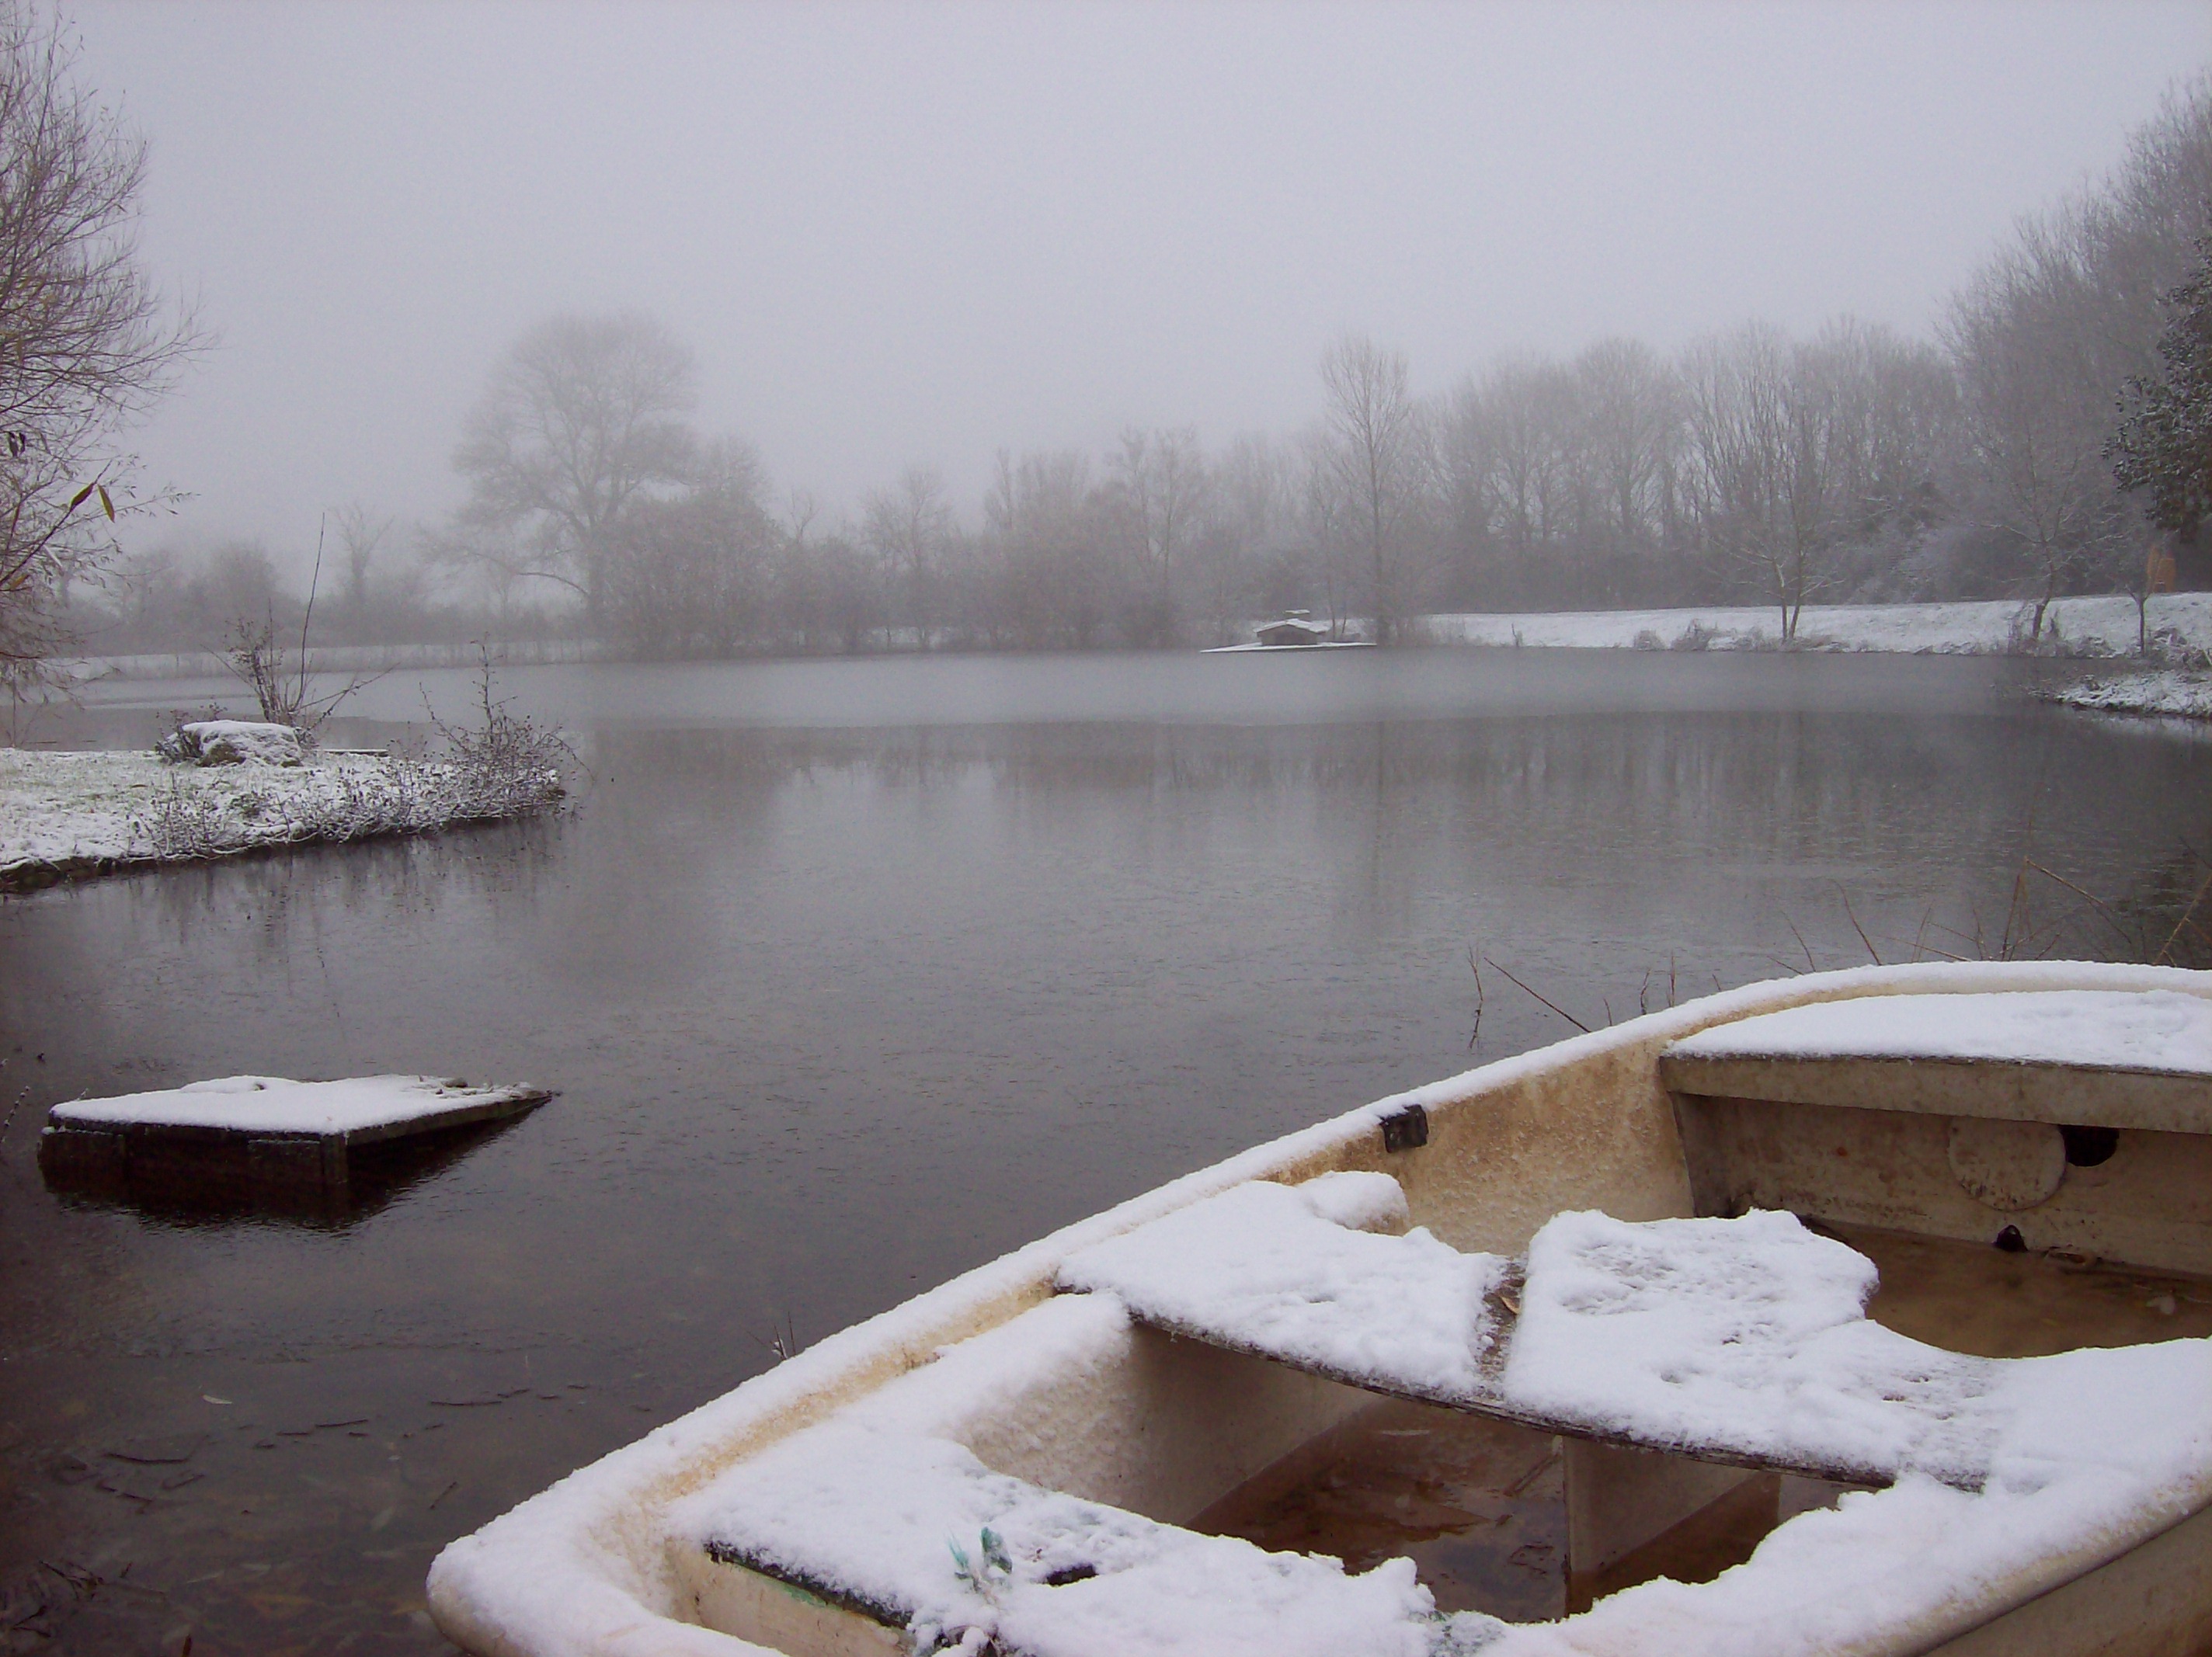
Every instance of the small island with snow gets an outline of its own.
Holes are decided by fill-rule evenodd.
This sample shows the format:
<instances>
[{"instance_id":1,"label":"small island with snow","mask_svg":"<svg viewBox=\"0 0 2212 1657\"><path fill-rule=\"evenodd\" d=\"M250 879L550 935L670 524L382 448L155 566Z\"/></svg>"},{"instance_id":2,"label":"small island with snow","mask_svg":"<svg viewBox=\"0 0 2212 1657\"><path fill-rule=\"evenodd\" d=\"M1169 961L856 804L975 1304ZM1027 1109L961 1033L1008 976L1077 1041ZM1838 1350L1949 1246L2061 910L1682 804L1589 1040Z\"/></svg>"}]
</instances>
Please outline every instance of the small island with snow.
<instances>
[{"instance_id":1,"label":"small island with snow","mask_svg":"<svg viewBox=\"0 0 2212 1657\"><path fill-rule=\"evenodd\" d=\"M152 751L0 748L0 894L25 892L61 882L150 866L216 859L262 849L427 832L557 810L566 799L565 744L511 719L484 739L449 733L447 753L435 759L409 758L383 752L324 751L295 726L271 721L207 719L183 722Z\"/></svg>"}]
</instances>

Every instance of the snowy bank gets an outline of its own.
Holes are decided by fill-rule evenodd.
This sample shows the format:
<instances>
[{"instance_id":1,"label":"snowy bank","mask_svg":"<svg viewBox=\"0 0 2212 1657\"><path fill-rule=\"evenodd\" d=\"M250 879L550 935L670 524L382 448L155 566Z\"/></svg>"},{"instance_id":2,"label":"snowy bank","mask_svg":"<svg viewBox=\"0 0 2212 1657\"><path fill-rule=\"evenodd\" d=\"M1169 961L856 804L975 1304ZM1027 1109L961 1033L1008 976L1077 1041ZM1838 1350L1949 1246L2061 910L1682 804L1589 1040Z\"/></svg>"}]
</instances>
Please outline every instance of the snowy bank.
<instances>
[{"instance_id":1,"label":"snowy bank","mask_svg":"<svg viewBox=\"0 0 2212 1657\"><path fill-rule=\"evenodd\" d=\"M2155 668L2111 677L2094 676L2073 683L2046 688L2036 693L2044 700L2060 705L2092 711L2158 717L2212 719L2212 674L2172 668Z\"/></svg>"},{"instance_id":2,"label":"snowy bank","mask_svg":"<svg viewBox=\"0 0 2212 1657\"><path fill-rule=\"evenodd\" d=\"M321 755L295 767L249 762L210 768L171 764L148 752L0 750L0 892L20 891L130 867L210 859L261 847L429 831L464 822L489 821L553 808L563 796L562 783L550 769L506 776L462 765L356 755Z\"/></svg>"},{"instance_id":3,"label":"snowy bank","mask_svg":"<svg viewBox=\"0 0 2212 1657\"><path fill-rule=\"evenodd\" d=\"M1722 649L1771 647L1780 637L1779 611L1774 605L1530 614L1443 614L1425 618L1431 637L1438 643L1588 648L1642 648ZM1920 653L2002 653L2026 628L2023 605L2015 600L1928 604L1804 606L1796 639L1800 647L1851 652ZM2135 654L2139 622L2134 600L2124 594L2057 599L2045 612L2045 634L2063 650L2118 657ZM2190 592L2156 596L2148 605L2148 622L2154 634L2168 629L2185 647L2212 648L2212 593Z\"/></svg>"}]
</instances>

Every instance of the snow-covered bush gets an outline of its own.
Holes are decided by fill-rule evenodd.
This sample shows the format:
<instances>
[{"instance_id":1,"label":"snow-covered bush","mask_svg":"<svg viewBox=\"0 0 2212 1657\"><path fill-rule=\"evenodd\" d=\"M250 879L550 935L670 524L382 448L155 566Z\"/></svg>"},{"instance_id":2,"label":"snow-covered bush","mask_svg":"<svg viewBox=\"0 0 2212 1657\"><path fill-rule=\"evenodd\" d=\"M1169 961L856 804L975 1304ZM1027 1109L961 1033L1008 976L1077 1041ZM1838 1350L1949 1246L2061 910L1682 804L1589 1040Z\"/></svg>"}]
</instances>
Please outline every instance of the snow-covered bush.
<instances>
[{"instance_id":1,"label":"snow-covered bush","mask_svg":"<svg viewBox=\"0 0 2212 1657\"><path fill-rule=\"evenodd\" d=\"M352 841L391 835L423 833L465 823L494 821L558 808L567 792L557 764L534 768L518 758L489 761L479 756L422 760L382 756L314 764L301 771L274 774L270 787L219 792L186 786L181 778L173 778L167 792L131 820L136 837L156 859L167 861L220 856L256 846Z\"/></svg>"}]
</instances>

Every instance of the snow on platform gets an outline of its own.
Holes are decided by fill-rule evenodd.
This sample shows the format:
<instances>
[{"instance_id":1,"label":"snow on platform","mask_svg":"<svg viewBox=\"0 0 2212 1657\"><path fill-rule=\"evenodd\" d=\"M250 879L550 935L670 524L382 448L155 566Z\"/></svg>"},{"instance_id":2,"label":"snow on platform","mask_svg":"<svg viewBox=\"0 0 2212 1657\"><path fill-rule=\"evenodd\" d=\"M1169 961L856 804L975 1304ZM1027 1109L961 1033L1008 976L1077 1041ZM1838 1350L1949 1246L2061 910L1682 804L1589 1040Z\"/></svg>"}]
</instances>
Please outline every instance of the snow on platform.
<instances>
[{"instance_id":1,"label":"snow on platform","mask_svg":"<svg viewBox=\"0 0 2212 1657\"><path fill-rule=\"evenodd\" d=\"M1723 1098L2151 1132L2212 1132L2212 999L2175 991L2072 991L1864 997L1808 1005L1708 1028L1671 1045L1660 1058L1661 1079L1676 1093Z\"/></svg>"},{"instance_id":2,"label":"snow on platform","mask_svg":"<svg viewBox=\"0 0 2212 1657\"><path fill-rule=\"evenodd\" d=\"M59 1128L109 1130L133 1127L213 1130L241 1135L337 1138L357 1144L512 1114L544 1102L548 1091L526 1085L475 1087L460 1079L404 1074L305 1083L280 1077L242 1075L192 1083L175 1089L64 1102L49 1110L49 1124Z\"/></svg>"},{"instance_id":3,"label":"snow on platform","mask_svg":"<svg viewBox=\"0 0 2212 1657\"><path fill-rule=\"evenodd\" d=\"M246 1202L304 1194L342 1207L350 1194L352 1153L366 1147L418 1138L521 1114L550 1099L549 1090L526 1085L474 1087L457 1078L396 1075L319 1082L251 1076L217 1078L178 1088L53 1106L40 1144L39 1162L51 1184L104 1196L143 1190L208 1200Z\"/></svg>"}]
</instances>

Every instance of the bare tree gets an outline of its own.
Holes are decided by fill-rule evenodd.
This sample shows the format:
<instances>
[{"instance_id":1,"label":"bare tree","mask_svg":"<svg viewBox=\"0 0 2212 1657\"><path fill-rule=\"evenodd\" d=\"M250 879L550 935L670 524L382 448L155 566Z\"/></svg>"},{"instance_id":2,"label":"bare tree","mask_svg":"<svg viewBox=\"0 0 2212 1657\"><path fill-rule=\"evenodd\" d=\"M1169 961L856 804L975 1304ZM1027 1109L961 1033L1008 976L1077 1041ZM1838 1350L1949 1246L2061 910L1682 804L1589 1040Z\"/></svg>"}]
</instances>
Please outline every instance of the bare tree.
<instances>
[{"instance_id":1,"label":"bare tree","mask_svg":"<svg viewBox=\"0 0 2212 1657\"><path fill-rule=\"evenodd\" d=\"M1194 427L1146 430L1131 426L1121 432L1120 447L1108 459L1115 499L1136 568L1137 588L1129 630L1132 642L1155 648L1174 643L1180 634L1177 584L1212 484Z\"/></svg>"},{"instance_id":2,"label":"bare tree","mask_svg":"<svg viewBox=\"0 0 2212 1657\"><path fill-rule=\"evenodd\" d=\"M2104 458L2124 367L2100 347L2111 340L2107 300L2087 254L2097 238L2091 203L2080 202L2021 227L2014 242L1993 257L1953 301L1944 330L1962 394L1971 457L1982 513L2017 545L2033 590L2035 639L2051 598L2122 556L2130 524Z\"/></svg>"},{"instance_id":3,"label":"bare tree","mask_svg":"<svg viewBox=\"0 0 2212 1657\"><path fill-rule=\"evenodd\" d=\"M1776 329L1755 323L1693 344L1682 362L1686 433L1699 511L1713 543L1747 568L1779 610L1783 640L1795 640L1804 604L1830 585L1840 498L1837 441L1841 390L1820 353L1792 343Z\"/></svg>"},{"instance_id":4,"label":"bare tree","mask_svg":"<svg viewBox=\"0 0 2212 1657\"><path fill-rule=\"evenodd\" d=\"M1091 485L1089 458L1079 452L1034 452L1018 458L1002 449L983 505L987 535L994 555L992 632L996 638L1027 649L1055 646L1090 647L1097 643L1107 621L1109 598L1103 556L1108 537L1099 492Z\"/></svg>"},{"instance_id":5,"label":"bare tree","mask_svg":"<svg viewBox=\"0 0 2212 1657\"><path fill-rule=\"evenodd\" d=\"M139 500L128 487L134 463L112 450L120 428L149 407L203 341L188 313L172 316L139 260L135 228L146 172L146 145L126 130L118 112L76 80L79 44L62 23L16 0L0 3L0 677L20 678L68 637L58 611L69 581L93 578L118 550L110 528L117 518L174 497Z\"/></svg>"},{"instance_id":6,"label":"bare tree","mask_svg":"<svg viewBox=\"0 0 2212 1657\"><path fill-rule=\"evenodd\" d=\"M684 418L696 403L696 367L691 352L655 320L634 313L611 316L558 316L539 324L512 344L495 365L484 395L467 420L453 462L471 484L455 548L462 555L495 561L526 560L514 574L559 582L580 594L594 618L604 606L608 559L618 517L633 501L684 483L696 462L696 441Z\"/></svg>"},{"instance_id":7,"label":"bare tree","mask_svg":"<svg viewBox=\"0 0 2212 1657\"><path fill-rule=\"evenodd\" d=\"M1344 488L1339 456L1328 431L1317 428L1304 434L1296 446L1292 462L1295 515L1313 576L1320 586L1333 640L1342 639L1350 613L1354 578L1358 574L1359 530L1353 498Z\"/></svg>"},{"instance_id":8,"label":"bare tree","mask_svg":"<svg viewBox=\"0 0 2212 1657\"><path fill-rule=\"evenodd\" d=\"M393 526L394 519L388 516L378 519L357 500L338 509L335 515L340 551L344 561L347 584L344 599L348 609L358 615L366 608L368 572L375 555Z\"/></svg>"},{"instance_id":9,"label":"bare tree","mask_svg":"<svg viewBox=\"0 0 2212 1657\"><path fill-rule=\"evenodd\" d=\"M1430 484L1428 434L1422 409L1410 393L1408 362L1403 353L1383 349L1362 333L1346 332L1325 352L1321 365L1330 458L1338 486L1348 503L1365 561L1368 592L1378 643L1389 643L1416 598L1413 563Z\"/></svg>"},{"instance_id":10,"label":"bare tree","mask_svg":"<svg viewBox=\"0 0 2212 1657\"><path fill-rule=\"evenodd\" d=\"M1592 508L1594 550L1602 547L1604 574L1595 584L1616 603L1625 597L1622 586L1662 541L1674 475L1680 431L1679 386L1673 371L1640 341L1617 338L1602 341L1584 351L1573 364L1578 409L1579 455L1587 470L1586 495Z\"/></svg>"},{"instance_id":11,"label":"bare tree","mask_svg":"<svg viewBox=\"0 0 2212 1657\"><path fill-rule=\"evenodd\" d=\"M957 532L957 521L946 499L942 476L934 467L915 465L906 468L894 484L873 491L863 501L864 539L901 590L907 624L914 628L919 649L931 649L945 555Z\"/></svg>"},{"instance_id":12,"label":"bare tree","mask_svg":"<svg viewBox=\"0 0 2212 1657\"><path fill-rule=\"evenodd\" d=\"M628 649L645 656L731 655L761 640L769 631L769 598L775 552L782 535L763 504L766 476L756 453L742 442L721 441L703 447L690 487L678 497L635 501L615 526L606 589L607 624Z\"/></svg>"},{"instance_id":13,"label":"bare tree","mask_svg":"<svg viewBox=\"0 0 2212 1657\"><path fill-rule=\"evenodd\" d=\"M1212 643L1227 643L1235 636L1235 624L1266 610L1311 606L1310 573L1302 553L1296 519L1294 458L1287 446L1260 434L1243 434L1231 440L1212 468L1196 546L1196 613L1206 636Z\"/></svg>"}]
</instances>

